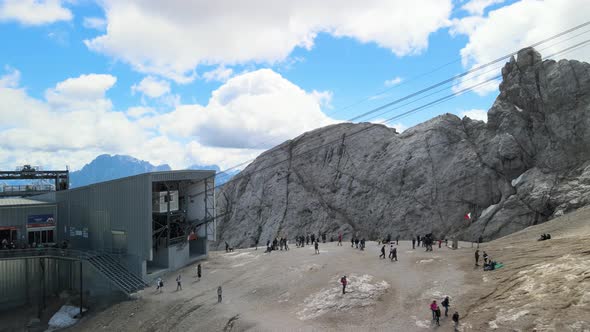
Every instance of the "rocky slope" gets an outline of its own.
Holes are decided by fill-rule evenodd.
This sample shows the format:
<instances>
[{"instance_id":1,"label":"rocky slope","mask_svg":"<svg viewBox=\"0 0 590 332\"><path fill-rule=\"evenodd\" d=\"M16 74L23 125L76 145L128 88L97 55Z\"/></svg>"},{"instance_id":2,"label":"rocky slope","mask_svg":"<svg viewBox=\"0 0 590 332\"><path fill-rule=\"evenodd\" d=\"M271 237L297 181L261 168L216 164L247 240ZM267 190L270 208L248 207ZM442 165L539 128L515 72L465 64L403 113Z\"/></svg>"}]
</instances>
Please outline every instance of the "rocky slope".
<instances>
[{"instance_id":1,"label":"rocky slope","mask_svg":"<svg viewBox=\"0 0 590 332\"><path fill-rule=\"evenodd\" d=\"M454 236L469 240L482 236L487 241L545 221L590 203L590 64L571 60L542 60L540 54L532 49L524 49L502 69L503 81L500 86L500 94L489 111L487 123L449 114L442 115L398 134L395 130L381 125L345 123L318 129L286 142L261 155L217 194L218 219L218 239L227 240L236 246L249 246L258 240L262 243L278 234L292 237L299 234L325 232L330 236L341 232L371 238L388 234L409 238L414 235L434 232L435 236ZM475 220L467 221L462 217L471 211Z\"/></svg>"}]
</instances>

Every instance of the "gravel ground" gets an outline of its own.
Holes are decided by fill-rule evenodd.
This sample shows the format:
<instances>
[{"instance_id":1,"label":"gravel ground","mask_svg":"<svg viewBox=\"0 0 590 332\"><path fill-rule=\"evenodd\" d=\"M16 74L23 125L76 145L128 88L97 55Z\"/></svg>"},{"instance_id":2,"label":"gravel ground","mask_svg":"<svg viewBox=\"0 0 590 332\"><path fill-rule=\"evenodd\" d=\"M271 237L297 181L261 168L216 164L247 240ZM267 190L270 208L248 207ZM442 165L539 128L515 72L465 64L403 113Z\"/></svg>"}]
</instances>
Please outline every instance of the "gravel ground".
<instances>
[{"instance_id":1,"label":"gravel ground","mask_svg":"<svg viewBox=\"0 0 590 332\"><path fill-rule=\"evenodd\" d=\"M312 246L264 254L262 250L244 249L231 253L213 252L203 266L203 279L196 281L194 265L179 271L183 278L183 291L176 292L175 279L178 273L167 275L164 293L155 293L154 288L143 290L138 300L122 302L103 311L89 315L70 330L75 331L306 331L350 330L361 331L421 331L430 330L453 331L450 315L457 309L462 317L460 331L544 331L590 331L590 252L588 238L590 234L590 210L581 210L575 213L483 245L480 249L488 252L493 259L506 264L503 269L485 272L474 266L471 243L459 243L462 248L455 250L435 247L433 252L424 252L423 248L412 250L410 241L400 241L398 248L398 263L378 258L380 247L376 242L368 242L365 252L351 248L349 243L339 248L335 243L320 244L321 254L315 255ZM447 294L451 299L449 318L442 317L440 328L432 324L429 303L433 300L441 301ZM339 280L343 274L350 278L349 292L342 296ZM552 233L553 240L541 242L535 240L544 232ZM218 305L216 289L221 284L223 288L223 302Z\"/></svg>"}]
</instances>

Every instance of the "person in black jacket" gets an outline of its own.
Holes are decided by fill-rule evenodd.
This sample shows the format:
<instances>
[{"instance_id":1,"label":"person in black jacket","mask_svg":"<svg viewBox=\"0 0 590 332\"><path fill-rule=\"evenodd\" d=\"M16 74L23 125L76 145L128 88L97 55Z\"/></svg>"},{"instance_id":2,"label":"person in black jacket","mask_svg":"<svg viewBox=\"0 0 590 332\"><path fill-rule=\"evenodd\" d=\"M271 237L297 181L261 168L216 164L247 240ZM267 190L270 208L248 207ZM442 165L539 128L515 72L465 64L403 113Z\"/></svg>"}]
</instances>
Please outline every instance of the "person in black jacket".
<instances>
[{"instance_id":1,"label":"person in black jacket","mask_svg":"<svg viewBox=\"0 0 590 332\"><path fill-rule=\"evenodd\" d=\"M444 300L441 303L441 304L445 309L445 317L448 317L448 309L450 305L450 301L448 296L446 296Z\"/></svg>"},{"instance_id":2,"label":"person in black jacket","mask_svg":"<svg viewBox=\"0 0 590 332\"><path fill-rule=\"evenodd\" d=\"M459 320L459 316L458 312L455 312L452 317L452 319L454 323L454 331L458 331Z\"/></svg>"},{"instance_id":3,"label":"person in black jacket","mask_svg":"<svg viewBox=\"0 0 590 332\"><path fill-rule=\"evenodd\" d=\"M378 257L381 258L385 259L385 245L383 245L381 249L381 255Z\"/></svg>"}]
</instances>

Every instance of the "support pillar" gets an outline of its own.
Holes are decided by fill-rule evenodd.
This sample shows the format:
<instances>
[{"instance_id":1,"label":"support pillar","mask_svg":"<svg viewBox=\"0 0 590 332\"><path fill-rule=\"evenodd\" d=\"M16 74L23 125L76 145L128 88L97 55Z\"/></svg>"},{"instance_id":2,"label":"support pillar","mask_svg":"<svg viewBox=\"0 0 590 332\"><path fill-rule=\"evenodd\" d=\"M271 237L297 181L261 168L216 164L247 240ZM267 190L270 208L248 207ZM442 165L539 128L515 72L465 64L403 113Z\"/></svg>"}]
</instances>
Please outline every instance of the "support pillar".
<instances>
[{"instance_id":1,"label":"support pillar","mask_svg":"<svg viewBox=\"0 0 590 332\"><path fill-rule=\"evenodd\" d=\"M83 313L83 262L84 261L80 260L80 312L79 314L80 318L82 317Z\"/></svg>"}]
</instances>

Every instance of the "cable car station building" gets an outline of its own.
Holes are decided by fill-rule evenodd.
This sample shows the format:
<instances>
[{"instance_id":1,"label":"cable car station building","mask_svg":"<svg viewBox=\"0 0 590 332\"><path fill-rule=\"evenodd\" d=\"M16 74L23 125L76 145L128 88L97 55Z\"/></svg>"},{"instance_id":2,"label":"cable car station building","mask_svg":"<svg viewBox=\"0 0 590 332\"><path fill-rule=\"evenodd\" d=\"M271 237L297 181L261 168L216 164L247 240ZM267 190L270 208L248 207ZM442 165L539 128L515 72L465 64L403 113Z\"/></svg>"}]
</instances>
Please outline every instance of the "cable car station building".
<instances>
[{"instance_id":1,"label":"cable car station building","mask_svg":"<svg viewBox=\"0 0 590 332\"><path fill-rule=\"evenodd\" d=\"M201 171L187 170L148 173L66 190L61 190L24 198L0 198L0 302L0 309L38 302L40 294L56 294L65 289L79 289L83 285L84 293L91 296L120 291L128 295L139 290L156 277L207 257L208 253L208 241L215 241L215 206L214 183L215 171Z\"/></svg>"}]
</instances>

